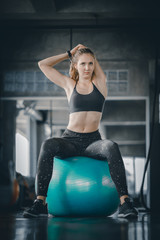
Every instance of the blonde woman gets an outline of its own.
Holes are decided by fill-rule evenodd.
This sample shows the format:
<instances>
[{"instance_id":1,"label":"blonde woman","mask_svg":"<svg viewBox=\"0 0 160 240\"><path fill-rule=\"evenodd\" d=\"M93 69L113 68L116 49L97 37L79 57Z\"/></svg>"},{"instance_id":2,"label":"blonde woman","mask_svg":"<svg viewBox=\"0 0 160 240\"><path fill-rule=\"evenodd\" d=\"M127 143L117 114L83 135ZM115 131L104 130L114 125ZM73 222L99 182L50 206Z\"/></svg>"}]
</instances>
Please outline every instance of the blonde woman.
<instances>
[{"instance_id":1,"label":"blonde woman","mask_svg":"<svg viewBox=\"0 0 160 240\"><path fill-rule=\"evenodd\" d=\"M56 155L61 158L65 158L73 156L85 156L108 161L111 176L114 182L118 192L120 200L119 211L118 217L137 216L138 212L133 206L128 195L124 164L117 143L107 139L102 139L99 130L99 126L102 115L104 105L107 94L106 77L97 60L92 50L81 44L79 44L70 51L62 54L50 57L38 62L39 67L48 79L65 90L68 101L70 114L69 117L69 122L64 132L61 137L53 137L46 140L42 144L38 161L37 180L37 197L32 207L24 212L24 217L36 217L48 214L47 205L45 201L47 194L48 186L51 179L53 166L53 160ZM57 64L69 58L71 62L69 73L70 77L64 75L52 67Z\"/></svg>"}]
</instances>

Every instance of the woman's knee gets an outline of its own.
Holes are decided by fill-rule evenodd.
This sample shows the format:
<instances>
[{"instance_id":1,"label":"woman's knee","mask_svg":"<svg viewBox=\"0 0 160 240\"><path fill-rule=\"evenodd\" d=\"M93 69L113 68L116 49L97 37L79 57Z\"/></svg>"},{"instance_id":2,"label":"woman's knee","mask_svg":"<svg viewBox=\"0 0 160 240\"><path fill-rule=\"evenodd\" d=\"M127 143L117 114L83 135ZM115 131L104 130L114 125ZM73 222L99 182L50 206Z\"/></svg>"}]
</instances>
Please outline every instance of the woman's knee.
<instances>
[{"instance_id":1,"label":"woman's knee","mask_svg":"<svg viewBox=\"0 0 160 240\"><path fill-rule=\"evenodd\" d=\"M47 150L52 149L53 151L53 146L55 150L55 148L58 149L59 149L59 143L58 138L49 138L43 141L41 146L43 150L44 149L49 149Z\"/></svg>"},{"instance_id":2,"label":"woman's knee","mask_svg":"<svg viewBox=\"0 0 160 240\"><path fill-rule=\"evenodd\" d=\"M111 149L119 147L118 146L118 144L117 143L113 141L108 139L104 139L103 142L104 147L108 149Z\"/></svg>"}]
</instances>

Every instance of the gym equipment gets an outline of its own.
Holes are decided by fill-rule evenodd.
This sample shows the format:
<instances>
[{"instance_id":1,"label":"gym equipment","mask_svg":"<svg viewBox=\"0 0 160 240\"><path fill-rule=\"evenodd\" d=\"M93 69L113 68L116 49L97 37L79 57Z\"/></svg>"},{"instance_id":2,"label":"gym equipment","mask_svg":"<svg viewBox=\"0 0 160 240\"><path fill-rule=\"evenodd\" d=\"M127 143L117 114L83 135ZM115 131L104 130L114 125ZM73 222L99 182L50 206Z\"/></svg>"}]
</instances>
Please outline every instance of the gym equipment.
<instances>
[{"instance_id":1,"label":"gym equipment","mask_svg":"<svg viewBox=\"0 0 160 240\"><path fill-rule=\"evenodd\" d=\"M116 212L117 209L120 202L117 190L111 178L107 161L99 160L87 157L81 156L76 156L63 159L56 157L54 159L54 168L48 190L46 202L48 203L48 209L49 213L55 216L107 216L111 215Z\"/></svg>"},{"instance_id":2,"label":"gym equipment","mask_svg":"<svg viewBox=\"0 0 160 240\"><path fill-rule=\"evenodd\" d=\"M15 204L17 201L19 197L20 192L20 188L17 180L15 179L14 178L13 183L12 196L11 201L11 205Z\"/></svg>"}]
</instances>

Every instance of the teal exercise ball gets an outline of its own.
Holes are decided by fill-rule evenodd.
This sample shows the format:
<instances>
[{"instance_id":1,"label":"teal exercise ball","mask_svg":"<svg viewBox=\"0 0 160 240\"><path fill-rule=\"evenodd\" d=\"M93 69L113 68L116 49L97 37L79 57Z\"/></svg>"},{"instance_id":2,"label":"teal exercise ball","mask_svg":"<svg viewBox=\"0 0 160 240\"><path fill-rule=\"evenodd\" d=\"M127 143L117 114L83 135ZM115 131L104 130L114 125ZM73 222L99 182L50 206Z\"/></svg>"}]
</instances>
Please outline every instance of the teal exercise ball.
<instances>
[{"instance_id":1,"label":"teal exercise ball","mask_svg":"<svg viewBox=\"0 0 160 240\"><path fill-rule=\"evenodd\" d=\"M63 159L56 157L54 159L54 168L48 190L46 202L48 203L48 212L55 216L107 216L111 215L116 212L120 201L115 185L111 178L109 169L107 161L104 161L82 156L76 156Z\"/></svg>"}]
</instances>

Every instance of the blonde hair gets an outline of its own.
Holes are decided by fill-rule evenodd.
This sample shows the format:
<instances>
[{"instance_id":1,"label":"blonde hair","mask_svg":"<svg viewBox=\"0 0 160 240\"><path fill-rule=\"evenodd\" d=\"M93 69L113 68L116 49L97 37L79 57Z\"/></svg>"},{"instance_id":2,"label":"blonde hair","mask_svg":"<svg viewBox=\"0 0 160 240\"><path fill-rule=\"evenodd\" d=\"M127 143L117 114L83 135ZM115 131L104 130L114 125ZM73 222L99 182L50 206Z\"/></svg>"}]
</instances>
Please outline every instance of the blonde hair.
<instances>
[{"instance_id":1,"label":"blonde hair","mask_svg":"<svg viewBox=\"0 0 160 240\"><path fill-rule=\"evenodd\" d=\"M84 54L89 54L95 59L96 59L94 54L91 49L87 48L82 48L78 49L72 57L72 60L70 66L69 72L70 78L77 82L79 79L79 74L77 70L74 66L78 61L79 56L83 55ZM94 70L92 76L91 80L95 74Z\"/></svg>"}]
</instances>

